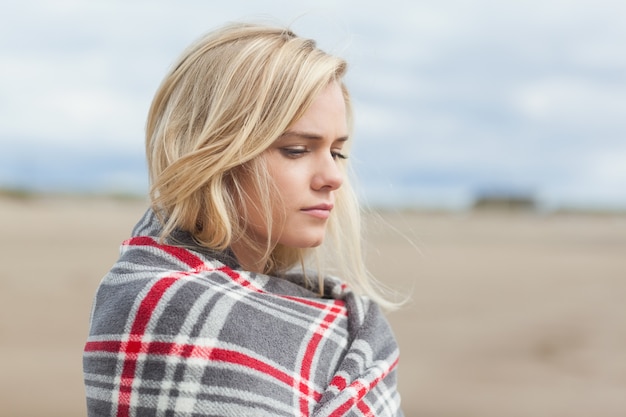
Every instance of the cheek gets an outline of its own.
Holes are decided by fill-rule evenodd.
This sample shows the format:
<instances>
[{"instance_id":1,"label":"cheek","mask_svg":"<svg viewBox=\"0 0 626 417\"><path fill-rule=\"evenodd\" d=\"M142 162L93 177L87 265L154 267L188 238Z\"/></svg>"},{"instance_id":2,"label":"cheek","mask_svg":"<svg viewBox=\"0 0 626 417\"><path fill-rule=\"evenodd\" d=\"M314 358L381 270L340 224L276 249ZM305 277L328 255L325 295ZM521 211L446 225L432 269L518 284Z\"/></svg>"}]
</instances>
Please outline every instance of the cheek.
<instances>
[{"instance_id":1,"label":"cheek","mask_svg":"<svg viewBox=\"0 0 626 417\"><path fill-rule=\"evenodd\" d=\"M281 163L273 165L269 170L270 178L275 187L277 192L283 200L283 204L289 204L292 199L297 197L301 193L306 190L307 184L307 171L304 161L296 160L294 161L287 161L290 163Z\"/></svg>"}]
</instances>

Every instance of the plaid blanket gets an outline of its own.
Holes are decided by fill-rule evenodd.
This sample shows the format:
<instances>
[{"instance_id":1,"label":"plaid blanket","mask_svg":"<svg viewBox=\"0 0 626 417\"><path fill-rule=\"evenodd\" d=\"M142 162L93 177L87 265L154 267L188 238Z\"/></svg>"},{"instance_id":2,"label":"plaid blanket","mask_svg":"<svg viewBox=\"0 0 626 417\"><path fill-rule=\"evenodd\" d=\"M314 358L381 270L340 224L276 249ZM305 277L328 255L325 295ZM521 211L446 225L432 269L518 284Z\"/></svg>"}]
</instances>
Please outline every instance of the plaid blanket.
<instances>
[{"instance_id":1,"label":"plaid blanket","mask_svg":"<svg viewBox=\"0 0 626 417\"><path fill-rule=\"evenodd\" d=\"M318 297L319 288L308 289L300 275L278 278L239 270L233 254L211 252L195 244L190 236L178 232L164 244L158 244L159 223L149 210L133 231L133 237L123 243L119 260L101 282L94 301L89 336L84 349L83 366L89 416L402 416L396 384L397 346L388 324L375 304L350 292L337 279L327 278L324 283L325 298Z\"/></svg>"}]
</instances>

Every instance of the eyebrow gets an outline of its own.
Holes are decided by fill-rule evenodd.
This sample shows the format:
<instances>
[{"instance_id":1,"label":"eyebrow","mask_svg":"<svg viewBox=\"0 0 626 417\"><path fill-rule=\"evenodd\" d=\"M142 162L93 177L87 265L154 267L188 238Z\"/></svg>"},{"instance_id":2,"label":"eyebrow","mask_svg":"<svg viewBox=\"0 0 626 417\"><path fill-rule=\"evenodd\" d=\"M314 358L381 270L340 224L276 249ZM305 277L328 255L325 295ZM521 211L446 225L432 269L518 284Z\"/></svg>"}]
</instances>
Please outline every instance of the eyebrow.
<instances>
[{"instance_id":1,"label":"eyebrow","mask_svg":"<svg viewBox=\"0 0 626 417\"><path fill-rule=\"evenodd\" d=\"M318 134L306 132L296 131L286 131L279 137L282 138L292 136L296 136L304 139L317 140L322 140L323 136ZM343 136L332 140L335 141L344 142L348 140L350 136Z\"/></svg>"}]
</instances>

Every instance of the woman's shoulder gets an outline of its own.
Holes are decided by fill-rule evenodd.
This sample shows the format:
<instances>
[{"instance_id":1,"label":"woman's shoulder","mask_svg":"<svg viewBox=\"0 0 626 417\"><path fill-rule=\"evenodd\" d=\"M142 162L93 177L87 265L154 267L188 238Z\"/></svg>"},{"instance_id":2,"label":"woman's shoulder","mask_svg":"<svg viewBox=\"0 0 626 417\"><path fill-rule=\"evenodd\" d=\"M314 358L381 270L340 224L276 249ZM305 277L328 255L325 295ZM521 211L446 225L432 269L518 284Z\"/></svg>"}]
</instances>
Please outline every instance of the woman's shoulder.
<instances>
[{"instance_id":1,"label":"woman's shoulder","mask_svg":"<svg viewBox=\"0 0 626 417\"><path fill-rule=\"evenodd\" d=\"M282 278L241 270L228 252L212 252L201 249L160 243L158 238L151 236L134 236L122 243L119 258L100 283L94 305L94 315L99 316L109 316L115 309L122 317L132 315L130 310L145 302L157 302L177 311L190 309L195 305L205 304L198 299L228 299L253 303L281 305L285 309L299 308L306 306L316 309L326 309L329 305L344 304L348 292L342 282L335 278L327 277L319 281L314 274L289 273Z\"/></svg>"},{"instance_id":2,"label":"woman's shoulder","mask_svg":"<svg viewBox=\"0 0 626 417\"><path fill-rule=\"evenodd\" d=\"M267 329L274 327L288 329L287 333L296 335L298 330L307 329L320 318L327 320L331 317L339 340L347 340L348 307L342 299L322 298L297 283L283 279L234 269L218 260L186 248L161 244L154 237L136 236L123 243L120 259L102 281L96 294L91 320L90 336L94 341L109 335L132 335L143 334L161 340L184 337L218 339L224 337L238 343L251 337L251 328ZM252 339L249 346L256 346ZM262 334L254 340L262 340Z\"/></svg>"}]
</instances>

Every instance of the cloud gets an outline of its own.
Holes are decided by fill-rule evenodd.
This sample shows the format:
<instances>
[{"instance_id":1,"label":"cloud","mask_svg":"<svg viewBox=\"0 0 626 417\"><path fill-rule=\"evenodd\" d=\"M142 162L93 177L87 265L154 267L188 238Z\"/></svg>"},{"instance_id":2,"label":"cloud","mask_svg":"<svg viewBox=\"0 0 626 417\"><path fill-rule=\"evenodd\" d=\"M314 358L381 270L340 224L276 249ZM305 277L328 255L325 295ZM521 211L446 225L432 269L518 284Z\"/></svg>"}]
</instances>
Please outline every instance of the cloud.
<instances>
[{"instance_id":1,"label":"cloud","mask_svg":"<svg viewBox=\"0 0 626 417\"><path fill-rule=\"evenodd\" d=\"M597 131L605 131L611 129L626 129L626 107L623 102L626 95L626 84L610 80L567 77L554 77L532 82L520 87L513 95L512 100L515 107L530 121L561 125L567 125L574 130L582 128Z\"/></svg>"},{"instance_id":2,"label":"cloud","mask_svg":"<svg viewBox=\"0 0 626 417\"><path fill-rule=\"evenodd\" d=\"M448 0L422 2L349 0L345 1L233 1L217 4L196 0L172 1L137 1L27 0L3 6L0 38L0 143L6 156L38 151L41 170L25 167L30 158L19 157L20 164L6 163L0 171L0 184L23 179L26 172L34 172L68 186L87 169L81 158L95 171L83 186L109 187L117 181L144 187L145 169L141 162L145 119L152 96L170 64L190 42L204 32L227 21L246 19L290 23L299 34L317 39L324 49L345 56L350 64L347 81L354 98L357 125L352 159L362 178L362 187L369 200L428 201L461 205L475 189L495 185L514 188L531 188L551 203L625 201L622 193L612 191L623 179L623 145L626 138L626 55L622 52L626 39L626 3L614 0L514 0L505 2ZM58 163L43 163L55 147ZM73 154L71 162L62 163L65 154Z\"/></svg>"}]
</instances>

